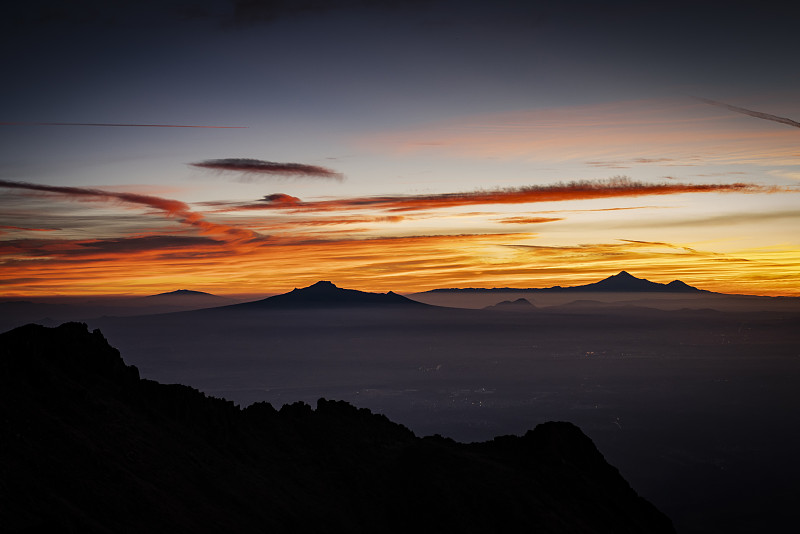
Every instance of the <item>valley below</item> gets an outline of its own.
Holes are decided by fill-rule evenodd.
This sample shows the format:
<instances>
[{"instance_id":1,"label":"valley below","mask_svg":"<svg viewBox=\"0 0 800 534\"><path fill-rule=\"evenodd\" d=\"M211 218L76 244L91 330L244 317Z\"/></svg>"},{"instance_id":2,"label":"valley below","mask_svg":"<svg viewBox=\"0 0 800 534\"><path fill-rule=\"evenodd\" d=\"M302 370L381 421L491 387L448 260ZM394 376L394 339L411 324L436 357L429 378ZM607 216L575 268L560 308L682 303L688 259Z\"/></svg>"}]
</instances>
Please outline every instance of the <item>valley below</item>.
<instances>
[{"instance_id":1,"label":"valley below","mask_svg":"<svg viewBox=\"0 0 800 534\"><path fill-rule=\"evenodd\" d=\"M89 327L100 329L145 378L187 384L245 406L261 400L277 406L298 401L312 403L321 397L340 399L388 416L420 435L438 434L464 442L481 441L505 434L519 435L543 421L569 421L579 426L640 493L672 517L679 532L747 532L755 525L784 525L792 512L800 466L794 455L800 444L800 389L800 315L783 312L714 312L706 310L665 311L621 308L562 312L549 311L517 312L439 308L241 309L233 307L154 316L97 319Z\"/></svg>"}]
</instances>

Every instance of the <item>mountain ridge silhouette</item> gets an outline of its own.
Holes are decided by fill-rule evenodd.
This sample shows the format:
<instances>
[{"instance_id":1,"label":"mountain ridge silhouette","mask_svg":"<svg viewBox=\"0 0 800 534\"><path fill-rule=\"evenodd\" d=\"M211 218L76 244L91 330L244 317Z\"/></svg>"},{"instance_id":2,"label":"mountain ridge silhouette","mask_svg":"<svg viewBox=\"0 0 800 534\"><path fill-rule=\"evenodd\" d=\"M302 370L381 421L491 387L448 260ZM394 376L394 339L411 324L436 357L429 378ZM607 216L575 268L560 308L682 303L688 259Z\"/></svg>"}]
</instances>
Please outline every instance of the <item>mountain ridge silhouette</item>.
<instances>
[{"instance_id":1,"label":"mountain ridge silhouette","mask_svg":"<svg viewBox=\"0 0 800 534\"><path fill-rule=\"evenodd\" d=\"M242 409L227 401L210 397L191 387L140 379L137 368L127 365L98 329L90 333L84 323L67 323L55 328L28 325L0 334L0 437L3 446L0 521L6 533L57 531L104 533L127 531L230 532L398 532L419 531L504 532L525 528L545 533L675 532L668 518L636 494L579 429L570 423L546 422L520 437L502 436L485 443L462 444L437 436L418 438L410 430L368 410L339 401L318 400L316 411L300 401L277 410L263 401Z\"/></svg>"},{"instance_id":2,"label":"mountain ridge silhouette","mask_svg":"<svg viewBox=\"0 0 800 534\"><path fill-rule=\"evenodd\" d=\"M666 284L659 283L636 277L624 270L597 282L575 286L555 286L544 288L512 288L508 287L496 288L439 288L421 293L452 292L588 292L648 292L671 293L713 293L689 285L679 280L674 280Z\"/></svg>"}]
</instances>

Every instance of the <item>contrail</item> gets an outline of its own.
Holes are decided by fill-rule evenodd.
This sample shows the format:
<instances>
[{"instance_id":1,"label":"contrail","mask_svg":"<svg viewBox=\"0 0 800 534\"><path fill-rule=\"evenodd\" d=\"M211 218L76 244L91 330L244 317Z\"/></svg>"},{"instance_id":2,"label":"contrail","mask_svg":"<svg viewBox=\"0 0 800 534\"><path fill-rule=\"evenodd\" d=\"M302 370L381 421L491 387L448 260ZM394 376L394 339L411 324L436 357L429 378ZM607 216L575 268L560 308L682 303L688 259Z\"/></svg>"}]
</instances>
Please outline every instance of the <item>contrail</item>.
<instances>
[{"instance_id":1,"label":"contrail","mask_svg":"<svg viewBox=\"0 0 800 534\"><path fill-rule=\"evenodd\" d=\"M696 99L708 104L720 107L739 113L747 115L788 125L793 127L800 128L800 122L787 118L748 109L700 97L695 97Z\"/></svg>"},{"instance_id":2,"label":"contrail","mask_svg":"<svg viewBox=\"0 0 800 534\"><path fill-rule=\"evenodd\" d=\"M48 126L88 126L111 127L145 127L168 128L213 128L217 129L224 128L248 128L248 126L222 126L200 125L181 125L159 124L138 124L116 123L81 123L59 122L0 122L0 125L25 125Z\"/></svg>"}]
</instances>

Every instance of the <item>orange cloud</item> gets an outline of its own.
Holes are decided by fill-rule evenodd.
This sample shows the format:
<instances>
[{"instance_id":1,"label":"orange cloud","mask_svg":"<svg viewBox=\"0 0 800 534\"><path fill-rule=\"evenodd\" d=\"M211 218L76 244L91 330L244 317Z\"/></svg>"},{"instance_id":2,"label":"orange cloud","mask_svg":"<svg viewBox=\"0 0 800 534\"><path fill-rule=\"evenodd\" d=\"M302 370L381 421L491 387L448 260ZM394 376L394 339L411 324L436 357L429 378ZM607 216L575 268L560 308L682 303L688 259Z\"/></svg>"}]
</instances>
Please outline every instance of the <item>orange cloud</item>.
<instances>
[{"instance_id":1,"label":"orange cloud","mask_svg":"<svg viewBox=\"0 0 800 534\"><path fill-rule=\"evenodd\" d=\"M533 217L510 217L508 218L498 219L499 222L506 224L535 224L558 221L564 220L564 218Z\"/></svg>"},{"instance_id":2,"label":"orange cloud","mask_svg":"<svg viewBox=\"0 0 800 534\"><path fill-rule=\"evenodd\" d=\"M699 184L669 183L653 184L634 181L624 177L598 181L577 181L547 185L539 185L484 191L427 195L408 195L361 197L319 201L300 201L293 196L289 202L285 199L288 195L279 194L266 196L255 204L251 203L237 206L220 206L220 210L236 211L241 210L276 209L307 212L341 210L378 209L393 212L411 211L485 204L516 204L624 197L636 197L654 195L669 195L689 193L771 193L787 190L780 188L744 183L722 184Z\"/></svg>"}]
</instances>

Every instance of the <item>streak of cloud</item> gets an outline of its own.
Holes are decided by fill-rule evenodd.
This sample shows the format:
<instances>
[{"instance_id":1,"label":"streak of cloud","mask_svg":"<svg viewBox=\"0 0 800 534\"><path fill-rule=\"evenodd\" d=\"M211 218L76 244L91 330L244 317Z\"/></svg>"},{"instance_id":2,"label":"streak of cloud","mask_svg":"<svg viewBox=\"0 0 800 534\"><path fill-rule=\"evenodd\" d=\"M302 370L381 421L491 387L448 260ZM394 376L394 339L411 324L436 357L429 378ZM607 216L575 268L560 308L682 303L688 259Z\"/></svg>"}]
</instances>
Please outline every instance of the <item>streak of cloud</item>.
<instances>
[{"instance_id":1,"label":"streak of cloud","mask_svg":"<svg viewBox=\"0 0 800 534\"><path fill-rule=\"evenodd\" d=\"M787 118L748 109L717 101L700 97L694 97L699 101L742 114L762 119L780 123L797 128L800 128L800 122Z\"/></svg>"},{"instance_id":2,"label":"streak of cloud","mask_svg":"<svg viewBox=\"0 0 800 534\"><path fill-rule=\"evenodd\" d=\"M564 220L564 218L534 217L510 217L508 218L498 219L499 222L506 224L535 224L551 222Z\"/></svg>"},{"instance_id":3,"label":"streak of cloud","mask_svg":"<svg viewBox=\"0 0 800 534\"><path fill-rule=\"evenodd\" d=\"M115 202L152 208L165 213L168 217L177 219L181 223L197 228L203 233L209 234L222 235L235 240L251 240L261 238L260 234L253 231L208 221L200 214L193 211L185 202L148 195L122 192L115 192L98 189L63 186L53 186L12 181L0 180L0 187L46 194L56 194L79 200Z\"/></svg>"},{"instance_id":4,"label":"streak of cloud","mask_svg":"<svg viewBox=\"0 0 800 534\"><path fill-rule=\"evenodd\" d=\"M542 262L553 259L557 265L564 262L581 261L618 266L621 262L628 267L640 265L648 271L655 272L659 271L651 262L690 257L694 260L708 262L726 261L731 262L747 262L747 259L727 256L721 253L698 250L687 246L665 242L619 239L617 243L595 243L559 246L515 244L505 246L525 254L532 255L536 261ZM667 270L661 269L660 276Z\"/></svg>"},{"instance_id":5,"label":"streak of cloud","mask_svg":"<svg viewBox=\"0 0 800 534\"><path fill-rule=\"evenodd\" d=\"M556 210L542 211L538 213L592 213L596 212L619 211L635 210L646 209L663 209L663 206L633 206L629 207L623 207L601 208L589 209L567 210Z\"/></svg>"},{"instance_id":6,"label":"streak of cloud","mask_svg":"<svg viewBox=\"0 0 800 534\"><path fill-rule=\"evenodd\" d=\"M331 226L361 224L380 223L399 223L406 219L406 217L400 216L379 216L375 217L341 217L329 218L309 219L293 220L286 222L271 222L265 227L270 230L304 228L327 227ZM248 226L255 226L258 222L252 221Z\"/></svg>"},{"instance_id":7,"label":"streak of cloud","mask_svg":"<svg viewBox=\"0 0 800 534\"><path fill-rule=\"evenodd\" d=\"M649 246L670 248L684 251L689 253L696 254L701 254L697 250L690 247L677 245L665 242L656 242L637 240L624 239L620 239L621 242L630 243L636 245Z\"/></svg>"},{"instance_id":8,"label":"streak of cloud","mask_svg":"<svg viewBox=\"0 0 800 534\"><path fill-rule=\"evenodd\" d=\"M0 125L7 126L78 126L101 127L141 127L164 128L198 128L221 129L233 129L250 128L247 126L226 126L204 125L185 125L163 124L144 124L122 123L84 123L62 122L0 122Z\"/></svg>"},{"instance_id":9,"label":"streak of cloud","mask_svg":"<svg viewBox=\"0 0 800 534\"><path fill-rule=\"evenodd\" d=\"M31 231L36 232L46 232L59 230L55 228L40 228L22 227L16 226L0 225L0 233L3 233L3 230Z\"/></svg>"},{"instance_id":10,"label":"streak of cloud","mask_svg":"<svg viewBox=\"0 0 800 534\"><path fill-rule=\"evenodd\" d=\"M649 222L641 221L638 225L639 228L651 228L682 227L693 228L715 226L744 225L752 225L756 223L771 221L783 221L800 220L800 210L775 210L766 212L752 213L743 212L704 217L681 219L661 219Z\"/></svg>"},{"instance_id":11,"label":"streak of cloud","mask_svg":"<svg viewBox=\"0 0 800 534\"><path fill-rule=\"evenodd\" d=\"M146 253L157 254L162 257L167 254L178 252L190 251L195 253L199 250L205 252L212 249L220 253L228 253L223 247L226 243L207 237L193 236L149 235L108 239L22 239L0 242L0 255L25 255L29 258L74 258L108 260L118 259L123 256L128 257L132 254L142 254Z\"/></svg>"},{"instance_id":12,"label":"streak of cloud","mask_svg":"<svg viewBox=\"0 0 800 534\"><path fill-rule=\"evenodd\" d=\"M689 157L678 160L674 158L647 158L641 157L628 160L618 160L608 161L602 160L586 161L585 164L594 167L617 169L624 169L629 168L635 165L648 165L671 166L693 166L697 163L686 163L691 160L700 161L697 157Z\"/></svg>"},{"instance_id":13,"label":"streak of cloud","mask_svg":"<svg viewBox=\"0 0 800 534\"><path fill-rule=\"evenodd\" d=\"M241 210L278 209L311 212L315 211L379 209L391 212L399 212L487 204L517 204L622 197L635 197L653 195L669 195L689 193L771 193L787 190L745 183L721 184L696 184L674 183L651 184L619 177L601 181L577 181L547 185L540 185L484 191L427 195L408 195L361 197L307 202L296 201L294 196L288 203L283 195L270 195L260 199L258 205L253 203L227 207L231 211Z\"/></svg>"},{"instance_id":14,"label":"streak of cloud","mask_svg":"<svg viewBox=\"0 0 800 534\"><path fill-rule=\"evenodd\" d=\"M192 166L222 172L230 172L241 173L250 178L254 175L266 175L311 178L331 179L341 181L345 178L342 174L325 167L298 163L282 163L246 158L228 158L226 159L214 159L188 164Z\"/></svg>"}]
</instances>

